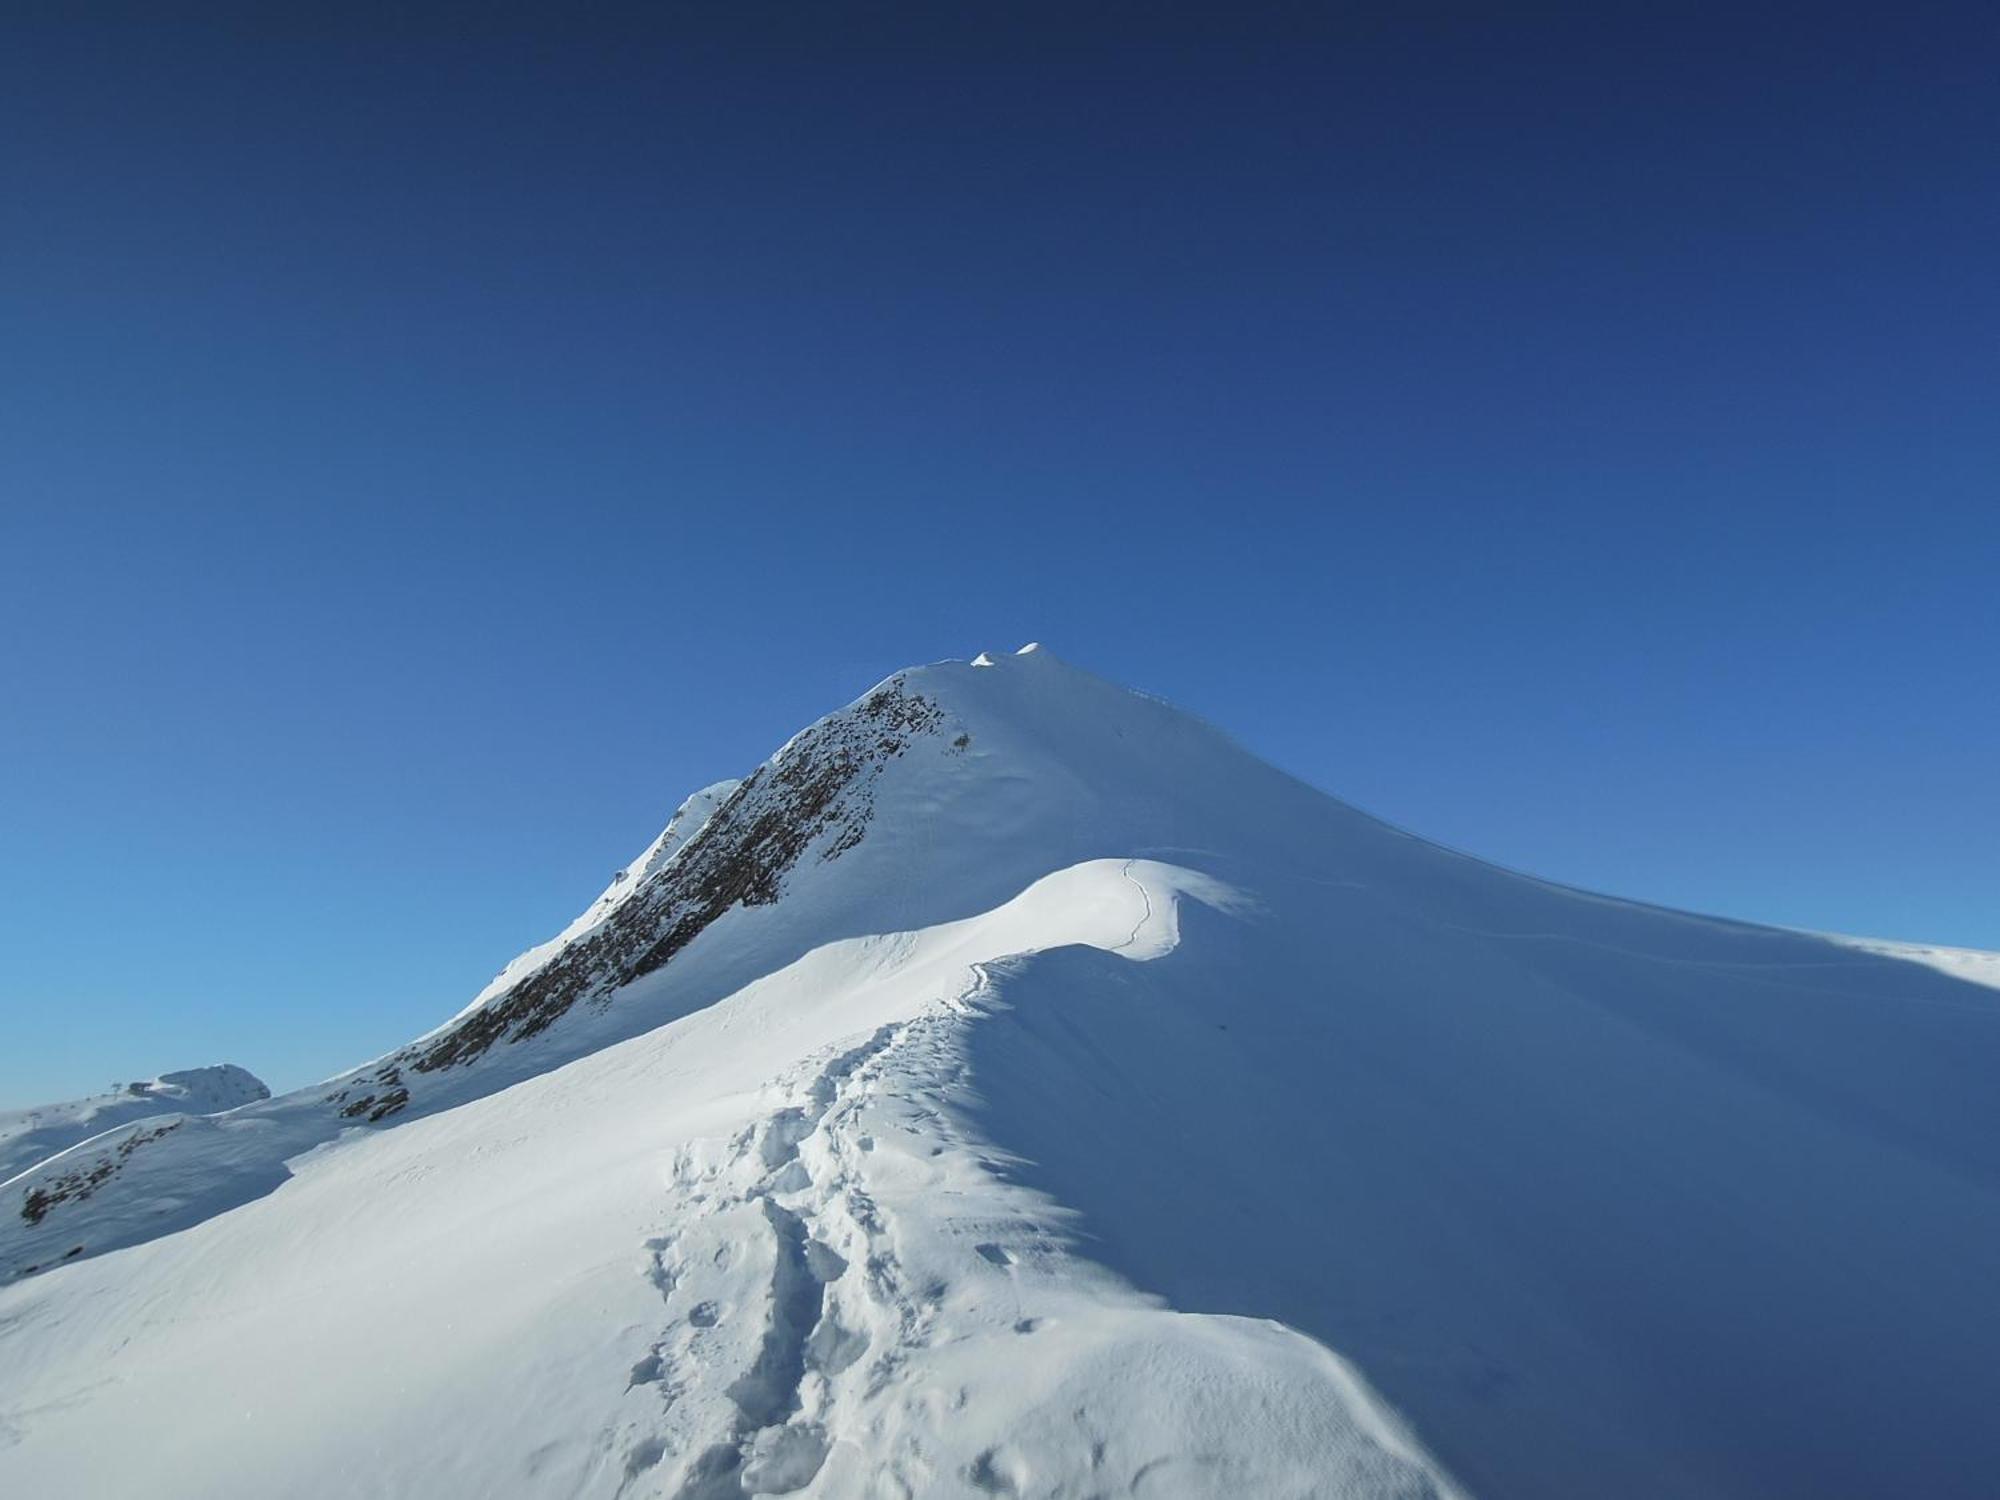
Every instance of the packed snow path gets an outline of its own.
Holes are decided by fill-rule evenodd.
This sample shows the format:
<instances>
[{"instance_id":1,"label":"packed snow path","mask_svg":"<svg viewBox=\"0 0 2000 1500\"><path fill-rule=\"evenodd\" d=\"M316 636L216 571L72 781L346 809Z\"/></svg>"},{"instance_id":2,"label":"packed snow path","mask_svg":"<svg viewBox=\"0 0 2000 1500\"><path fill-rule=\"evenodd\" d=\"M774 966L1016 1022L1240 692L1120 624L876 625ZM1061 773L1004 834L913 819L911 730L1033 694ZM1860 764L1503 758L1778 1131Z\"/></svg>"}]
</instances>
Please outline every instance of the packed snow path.
<instances>
[{"instance_id":1,"label":"packed snow path","mask_svg":"<svg viewBox=\"0 0 2000 1500\"><path fill-rule=\"evenodd\" d=\"M795 1492L825 1474L825 1494L1160 1495L1203 1492L1443 1496L1451 1491L1353 1375L1303 1340L1273 1327L1174 1315L1076 1257L1054 1205L999 1180L991 1150L958 1126L955 1103L968 1088L964 1032L996 997L980 973L980 988L836 1054L776 1091L792 1102L720 1144L685 1149L677 1159L666 1234L649 1243L649 1275L668 1305L668 1326L630 1376L661 1387L663 1427L628 1449L628 1475L661 1465L671 1494L689 1500ZM1321 1451L1303 1457L1295 1436L1260 1447L1242 1433L1273 1426L1269 1387L1235 1390L1219 1355L1235 1344L1243 1365L1305 1365L1287 1425L1312 1434ZM1056 1414L1029 1409L991 1373L1047 1362L1093 1369ZM1199 1384L1207 1404L1231 1411L1228 1427L1198 1409L1177 1411L1171 1386L1149 1393L1150 1380L1176 1372ZM1037 1439L1054 1414L1063 1428L1055 1442Z\"/></svg>"}]
</instances>

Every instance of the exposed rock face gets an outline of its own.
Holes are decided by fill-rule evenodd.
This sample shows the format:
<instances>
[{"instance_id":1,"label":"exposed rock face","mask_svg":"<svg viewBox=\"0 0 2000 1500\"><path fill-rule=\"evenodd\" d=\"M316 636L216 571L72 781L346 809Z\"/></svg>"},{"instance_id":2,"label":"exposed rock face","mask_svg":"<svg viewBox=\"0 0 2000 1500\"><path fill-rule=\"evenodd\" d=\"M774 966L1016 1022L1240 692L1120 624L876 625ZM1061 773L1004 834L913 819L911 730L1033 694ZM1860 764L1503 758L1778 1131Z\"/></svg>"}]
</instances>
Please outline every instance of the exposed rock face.
<instances>
[{"instance_id":1,"label":"exposed rock face","mask_svg":"<svg viewBox=\"0 0 2000 1500\"><path fill-rule=\"evenodd\" d=\"M805 731L737 788L696 836L601 924L494 1000L393 1060L423 1073L464 1064L501 1042L517 1042L543 1031L587 996L609 992L663 966L731 906L769 904L778 898L783 878L818 841L825 840L822 858L832 859L862 842L872 813L869 774L944 723L943 711L895 677L852 708ZM401 1107L408 1093L401 1090L370 1101L369 1119Z\"/></svg>"}]
</instances>

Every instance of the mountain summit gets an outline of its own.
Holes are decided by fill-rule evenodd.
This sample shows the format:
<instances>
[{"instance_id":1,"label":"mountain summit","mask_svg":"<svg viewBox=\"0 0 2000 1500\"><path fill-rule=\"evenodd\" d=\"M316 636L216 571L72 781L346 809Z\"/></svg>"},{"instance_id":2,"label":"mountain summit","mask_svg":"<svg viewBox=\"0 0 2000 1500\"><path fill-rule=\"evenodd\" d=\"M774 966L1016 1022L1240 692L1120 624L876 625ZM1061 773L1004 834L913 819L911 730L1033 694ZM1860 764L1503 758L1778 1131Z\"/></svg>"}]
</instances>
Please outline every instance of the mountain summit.
<instances>
[{"instance_id":1,"label":"mountain summit","mask_svg":"<svg viewBox=\"0 0 2000 1500\"><path fill-rule=\"evenodd\" d=\"M747 1496L1977 1496L2000 1470L1989 1249L2000 1242L1999 957L1773 930L1589 895L1500 869L1400 832L1262 763L1206 723L1030 649L900 671L738 779L706 787L567 930L523 955L436 1031L322 1085L217 1114L162 1108L29 1165L0 1192L0 1483L6 1494Z\"/></svg>"}]
</instances>

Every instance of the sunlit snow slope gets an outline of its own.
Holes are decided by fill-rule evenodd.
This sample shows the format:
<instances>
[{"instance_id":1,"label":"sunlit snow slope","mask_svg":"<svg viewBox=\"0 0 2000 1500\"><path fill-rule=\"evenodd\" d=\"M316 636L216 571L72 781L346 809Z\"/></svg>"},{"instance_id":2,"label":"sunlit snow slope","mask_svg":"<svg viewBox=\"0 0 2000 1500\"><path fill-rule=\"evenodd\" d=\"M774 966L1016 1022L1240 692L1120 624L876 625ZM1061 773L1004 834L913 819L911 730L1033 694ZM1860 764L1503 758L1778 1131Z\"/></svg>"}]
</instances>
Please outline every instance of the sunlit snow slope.
<instances>
[{"instance_id":1,"label":"sunlit snow slope","mask_svg":"<svg viewBox=\"0 0 2000 1500\"><path fill-rule=\"evenodd\" d=\"M709 787L564 935L525 954L440 1030L319 1087L218 1115L132 1122L31 1167L0 1195L0 1494L207 1496L1450 1496L1980 1496L1994 1491L2000 1116L1991 1088L2000 1006L1990 958L1773 931L1584 895L1503 871L1399 833L1267 767L1189 716L1030 652L906 671L800 735L744 781Z\"/></svg>"}]
</instances>

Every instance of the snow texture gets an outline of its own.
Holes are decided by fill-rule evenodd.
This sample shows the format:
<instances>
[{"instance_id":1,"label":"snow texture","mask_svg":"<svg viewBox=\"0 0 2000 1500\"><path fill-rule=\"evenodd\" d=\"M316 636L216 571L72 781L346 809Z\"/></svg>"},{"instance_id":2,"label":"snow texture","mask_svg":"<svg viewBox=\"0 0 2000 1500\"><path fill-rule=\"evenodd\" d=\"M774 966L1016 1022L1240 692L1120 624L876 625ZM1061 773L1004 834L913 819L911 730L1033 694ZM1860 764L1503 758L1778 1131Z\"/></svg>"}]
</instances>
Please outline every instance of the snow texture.
<instances>
[{"instance_id":1,"label":"snow texture","mask_svg":"<svg viewBox=\"0 0 2000 1500\"><path fill-rule=\"evenodd\" d=\"M202 1496L1455 1496L1985 1496L2000 1468L1991 1255L2000 1238L1995 957L1766 929L1588 895L1501 870L1394 830L1260 763L1204 723L1031 650L905 671L798 736L747 779L707 789L565 934L523 956L445 1027L324 1085L221 1114L123 1120L5 1184L0 1216L0 1493Z\"/></svg>"}]
</instances>

